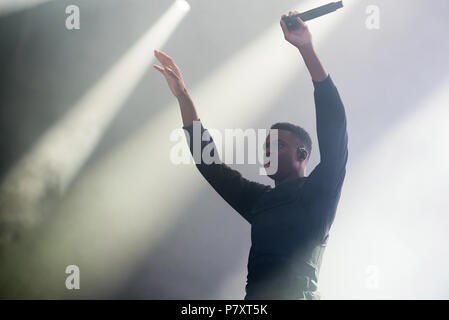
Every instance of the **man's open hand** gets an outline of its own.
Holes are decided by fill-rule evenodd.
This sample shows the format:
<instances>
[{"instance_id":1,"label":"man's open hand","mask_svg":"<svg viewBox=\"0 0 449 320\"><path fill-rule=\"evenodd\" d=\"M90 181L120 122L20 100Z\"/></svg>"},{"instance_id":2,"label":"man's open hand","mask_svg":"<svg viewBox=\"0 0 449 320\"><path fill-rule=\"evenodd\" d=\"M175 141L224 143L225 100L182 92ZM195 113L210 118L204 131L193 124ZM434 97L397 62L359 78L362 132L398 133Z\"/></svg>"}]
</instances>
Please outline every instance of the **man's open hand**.
<instances>
[{"instance_id":1,"label":"man's open hand","mask_svg":"<svg viewBox=\"0 0 449 320\"><path fill-rule=\"evenodd\" d=\"M282 17L280 23L284 34L285 39L300 50L312 46L312 36L309 30L307 25L298 17L297 19L299 23L299 27L293 30L289 30L285 22ZM288 17L299 13L296 11L290 11ZM284 14L283 17L288 16Z\"/></svg>"},{"instance_id":2,"label":"man's open hand","mask_svg":"<svg viewBox=\"0 0 449 320\"><path fill-rule=\"evenodd\" d=\"M185 86L180 70L176 65L171 57L161 51L155 50L154 52L155 56L159 62L164 66L162 67L156 64L152 66L157 70L161 72L164 76L168 84L170 89L175 97L179 97L181 94L185 93Z\"/></svg>"}]
</instances>

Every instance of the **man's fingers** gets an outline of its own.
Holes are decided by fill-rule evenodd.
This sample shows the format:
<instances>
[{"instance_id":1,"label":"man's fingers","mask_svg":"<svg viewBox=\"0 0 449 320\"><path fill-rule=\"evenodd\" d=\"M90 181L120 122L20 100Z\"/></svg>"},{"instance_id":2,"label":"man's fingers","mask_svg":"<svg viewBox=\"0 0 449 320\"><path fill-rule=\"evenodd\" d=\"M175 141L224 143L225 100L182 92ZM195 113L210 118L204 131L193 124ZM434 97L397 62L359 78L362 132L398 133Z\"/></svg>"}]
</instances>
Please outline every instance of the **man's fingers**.
<instances>
[{"instance_id":1,"label":"man's fingers","mask_svg":"<svg viewBox=\"0 0 449 320\"><path fill-rule=\"evenodd\" d=\"M307 27L307 26L304 22L299 16L297 19L299 23L301 26L302 27Z\"/></svg>"},{"instance_id":2,"label":"man's fingers","mask_svg":"<svg viewBox=\"0 0 449 320\"><path fill-rule=\"evenodd\" d=\"M158 65L153 65L153 67L157 70L168 80L168 77L170 77L170 75L166 68L161 67Z\"/></svg>"},{"instance_id":3,"label":"man's fingers","mask_svg":"<svg viewBox=\"0 0 449 320\"><path fill-rule=\"evenodd\" d=\"M169 66L174 67L174 62L172 58L163 52L161 51L155 50L155 55L158 60L165 66Z\"/></svg>"},{"instance_id":4,"label":"man's fingers","mask_svg":"<svg viewBox=\"0 0 449 320\"><path fill-rule=\"evenodd\" d=\"M288 34L286 33L291 31L287 28L285 21L282 18L288 16L285 14L283 14L281 19L281 26L285 34ZM303 27L307 27L307 26L298 15L297 20L301 28ZM290 17L299 14L298 11L289 11L288 17Z\"/></svg>"},{"instance_id":5,"label":"man's fingers","mask_svg":"<svg viewBox=\"0 0 449 320\"><path fill-rule=\"evenodd\" d=\"M168 80L168 78L172 76L170 72L169 72L167 68L164 68L158 65L153 65L153 66L156 70L160 71L163 76Z\"/></svg>"},{"instance_id":6,"label":"man's fingers","mask_svg":"<svg viewBox=\"0 0 449 320\"><path fill-rule=\"evenodd\" d=\"M155 56L157 60L159 60L160 63L161 61L160 62L161 59L161 54L160 56L159 51L155 50L154 51L154 56Z\"/></svg>"},{"instance_id":7,"label":"man's fingers","mask_svg":"<svg viewBox=\"0 0 449 320\"><path fill-rule=\"evenodd\" d=\"M169 61L165 55L163 55L161 51L159 51L155 50L154 52L155 56L160 63L164 66L165 66L169 65Z\"/></svg>"},{"instance_id":8,"label":"man's fingers","mask_svg":"<svg viewBox=\"0 0 449 320\"><path fill-rule=\"evenodd\" d=\"M161 51L156 51L157 54L161 56L161 57L167 61L172 61L173 59L169 56L163 52Z\"/></svg>"},{"instance_id":9,"label":"man's fingers","mask_svg":"<svg viewBox=\"0 0 449 320\"><path fill-rule=\"evenodd\" d=\"M156 65L153 65L154 68L159 71L163 73L164 69L165 68L159 67L161 66L154 64Z\"/></svg>"},{"instance_id":10,"label":"man's fingers","mask_svg":"<svg viewBox=\"0 0 449 320\"><path fill-rule=\"evenodd\" d=\"M178 79L181 75L181 73L179 69L174 62L174 60L169 56L163 52L156 50L155 51L155 55L156 57L164 67L170 67L170 68L177 76Z\"/></svg>"},{"instance_id":11,"label":"man's fingers","mask_svg":"<svg viewBox=\"0 0 449 320\"><path fill-rule=\"evenodd\" d=\"M173 77L179 80L180 79L178 75L169 67L166 67L162 68L161 66L154 64L153 67L157 70L161 72L164 76L166 76L168 75Z\"/></svg>"},{"instance_id":12,"label":"man's fingers","mask_svg":"<svg viewBox=\"0 0 449 320\"><path fill-rule=\"evenodd\" d=\"M164 69L172 76L179 80L179 77L178 76L171 68L167 67Z\"/></svg>"},{"instance_id":13,"label":"man's fingers","mask_svg":"<svg viewBox=\"0 0 449 320\"><path fill-rule=\"evenodd\" d=\"M284 20L282 18L280 22L281 26L281 27L284 33L284 35L287 35L289 31Z\"/></svg>"}]
</instances>

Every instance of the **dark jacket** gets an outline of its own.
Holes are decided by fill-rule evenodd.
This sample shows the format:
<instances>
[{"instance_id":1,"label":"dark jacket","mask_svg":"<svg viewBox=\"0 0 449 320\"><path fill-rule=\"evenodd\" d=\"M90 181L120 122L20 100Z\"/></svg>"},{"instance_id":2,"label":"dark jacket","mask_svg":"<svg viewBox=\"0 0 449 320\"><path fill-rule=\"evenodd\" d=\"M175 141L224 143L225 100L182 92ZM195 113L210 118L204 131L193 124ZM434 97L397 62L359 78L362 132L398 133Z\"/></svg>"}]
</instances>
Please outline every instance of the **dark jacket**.
<instances>
[{"instance_id":1,"label":"dark jacket","mask_svg":"<svg viewBox=\"0 0 449 320\"><path fill-rule=\"evenodd\" d=\"M251 224L251 247L248 260L248 270L245 299L319 299L317 288L318 278L323 252L327 242L329 230L333 222L344 178L348 154L347 142L346 118L343 103L329 75L323 82L313 82L316 113L316 123L320 154L320 162L308 176L281 183L276 188L247 180L237 171L222 163L196 163L197 168L213 188L244 218ZM193 155L193 141L199 137L193 137L193 125L184 127ZM201 141L201 150L210 143L215 143L211 141ZM201 123L201 133L205 131Z\"/></svg>"}]
</instances>

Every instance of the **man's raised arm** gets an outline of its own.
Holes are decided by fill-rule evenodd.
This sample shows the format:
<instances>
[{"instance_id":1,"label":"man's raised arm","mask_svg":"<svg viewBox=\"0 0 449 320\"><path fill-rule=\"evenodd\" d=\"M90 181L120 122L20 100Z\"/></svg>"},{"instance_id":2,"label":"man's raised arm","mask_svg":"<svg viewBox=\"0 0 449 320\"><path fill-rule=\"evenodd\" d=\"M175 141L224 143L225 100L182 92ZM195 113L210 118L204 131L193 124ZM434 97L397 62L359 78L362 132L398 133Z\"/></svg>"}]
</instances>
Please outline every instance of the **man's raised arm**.
<instances>
[{"instance_id":1,"label":"man's raised arm","mask_svg":"<svg viewBox=\"0 0 449 320\"><path fill-rule=\"evenodd\" d=\"M220 195L229 204L251 224L251 218L250 213L252 206L263 193L270 189L269 186L250 181L244 178L238 171L231 168L219 160L210 164L205 163L202 159L195 159L195 163L199 171L209 183ZM170 89L174 96L178 99L183 123L183 128L187 136L191 153L195 158L194 151L194 143L199 146L201 156L205 147L209 145L208 150L212 150L213 153L217 152L212 136L207 142L202 140L203 134L206 130L203 126L199 118L192 100L186 89L181 73L171 57L160 51L155 51L155 56L163 66L154 65L154 68L161 72L166 79ZM200 134L195 136L194 132L195 125L200 129ZM211 154L211 158L219 159L219 155Z\"/></svg>"},{"instance_id":2,"label":"man's raised arm","mask_svg":"<svg viewBox=\"0 0 449 320\"><path fill-rule=\"evenodd\" d=\"M181 114L184 127L192 125L193 121L199 119L195 108L192 100L186 89L180 70L171 57L160 51L154 50L155 56L162 65L163 67L157 65L153 65L154 68L162 73L165 78L170 89L172 93L178 100L180 107Z\"/></svg>"},{"instance_id":3,"label":"man's raised arm","mask_svg":"<svg viewBox=\"0 0 449 320\"><path fill-rule=\"evenodd\" d=\"M309 180L313 191L322 191L334 195L338 194L344 179L346 173L345 168L348 156L348 143L345 110L337 89L334 84L330 76L322 65L313 47L312 37L307 25L298 17L299 28L291 31L287 29L285 23L281 18L281 25L286 40L298 48L312 78L314 89L314 95L316 111L316 121L317 131L320 153L320 163L309 176ZM290 12L289 15L295 14L298 12Z\"/></svg>"}]
</instances>

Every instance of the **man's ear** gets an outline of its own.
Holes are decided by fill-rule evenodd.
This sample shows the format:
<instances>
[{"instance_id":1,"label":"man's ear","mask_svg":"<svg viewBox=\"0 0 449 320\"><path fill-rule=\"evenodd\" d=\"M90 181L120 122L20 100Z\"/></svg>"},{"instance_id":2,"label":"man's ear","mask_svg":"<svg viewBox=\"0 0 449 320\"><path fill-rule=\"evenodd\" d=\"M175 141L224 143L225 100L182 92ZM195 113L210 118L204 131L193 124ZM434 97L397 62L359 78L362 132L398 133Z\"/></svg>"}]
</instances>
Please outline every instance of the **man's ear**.
<instances>
[{"instance_id":1,"label":"man's ear","mask_svg":"<svg viewBox=\"0 0 449 320\"><path fill-rule=\"evenodd\" d=\"M298 147L297 152L298 161L299 160L306 160L308 157L308 151L304 148Z\"/></svg>"}]
</instances>

